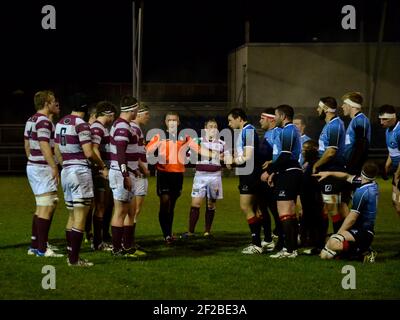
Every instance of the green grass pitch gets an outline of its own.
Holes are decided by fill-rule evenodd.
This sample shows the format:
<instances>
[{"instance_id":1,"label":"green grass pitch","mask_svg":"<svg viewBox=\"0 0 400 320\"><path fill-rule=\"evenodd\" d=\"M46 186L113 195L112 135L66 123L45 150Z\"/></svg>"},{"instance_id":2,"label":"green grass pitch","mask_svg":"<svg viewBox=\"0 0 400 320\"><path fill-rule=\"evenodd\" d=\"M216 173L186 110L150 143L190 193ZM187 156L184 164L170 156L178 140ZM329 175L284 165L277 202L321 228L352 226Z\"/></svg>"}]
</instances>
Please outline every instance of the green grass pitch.
<instances>
[{"instance_id":1,"label":"green grass pitch","mask_svg":"<svg viewBox=\"0 0 400 320\"><path fill-rule=\"evenodd\" d=\"M149 191L137 228L137 241L149 251L149 257L142 260L132 260L111 257L109 253L91 252L88 244L83 244L82 256L95 263L94 267L85 269L68 267L65 258L38 258L26 254L29 243L34 200L26 177L0 177L0 299L188 299L192 300L211 299L221 300L242 299L268 300L277 299L400 299L400 258L395 256L400 250L400 221L391 206L391 181L379 181L381 193L376 228L376 236L373 246L378 252L376 264L364 264L352 261L321 261L318 257L300 256L293 260L274 260L265 255L244 256L239 251L249 243L249 231L244 217L239 209L238 178L223 178L224 199L218 203L213 228L214 239L208 240L201 237L204 224L204 208L197 226L198 238L189 242L178 241L174 247L166 247L162 240L158 219L158 199L155 193L155 178L150 178ZM183 193L177 203L173 232L178 235L187 229L192 177L185 177ZM50 242L61 247L65 254L64 228L67 218L67 212L61 199L55 215L50 234ZM56 270L56 290L43 290L41 284L44 276L41 272L44 265L53 265ZM343 277L342 267L349 264L356 269L356 289L344 290L341 285Z\"/></svg>"}]
</instances>

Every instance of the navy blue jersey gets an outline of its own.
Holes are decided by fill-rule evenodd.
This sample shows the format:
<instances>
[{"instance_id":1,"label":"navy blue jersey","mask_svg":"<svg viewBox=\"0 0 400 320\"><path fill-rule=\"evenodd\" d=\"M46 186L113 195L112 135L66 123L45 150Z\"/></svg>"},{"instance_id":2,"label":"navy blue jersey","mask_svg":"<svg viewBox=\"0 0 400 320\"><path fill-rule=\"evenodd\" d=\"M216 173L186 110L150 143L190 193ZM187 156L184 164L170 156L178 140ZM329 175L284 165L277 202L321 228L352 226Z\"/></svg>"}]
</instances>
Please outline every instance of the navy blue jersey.
<instances>
[{"instance_id":1,"label":"navy blue jersey","mask_svg":"<svg viewBox=\"0 0 400 320\"><path fill-rule=\"evenodd\" d=\"M241 133L238 138L236 142L236 150L237 156L243 156L245 148L248 147L253 149L254 167L257 170L259 170L261 165L260 166L259 149L259 139L257 134L256 129L253 125L249 124L246 124L241 131Z\"/></svg>"},{"instance_id":2,"label":"navy blue jersey","mask_svg":"<svg viewBox=\"0 0 400 320\"><path fill-rule=\"evenodd\" d=\"M371 127L369 119L362 113L358 112L355 116L351 121L346 131L345 142L345 147L344 156L346 165L349 173L355 173L359 174L361 172L361 168L363 164L367 159L368 155L368 151L371 140Z\"/></svg>"},{"instance_id":3,"label":"navy blue jersey","mask_svg":"<svg viewBox=\"0 0 400 320\"><path fill-rule=\"evenodd\" d=\"M297 127L291 123L287 123L282 129L279 135L279 143L277 144L274 143L274 154L277 147L277 152L278 156L271 164L268 168L269 173L275 172L284 171L291 168L300 168L298 161L301 150L300 134Z\"/></svg>"},{"instance_id":4,"label":"navy blue jersey","mask_svg":"<svg viewBox=\"0 0 400 320\"><path fill-rule=\"evenodd\" d=\"M259 151L260 155L260 161L263 165L264 162L272 160L273 144L273 132L274 128L265 132L264 137L261 142Z\"/></svg>"},{"instance_id":5,"label":"navy blue jersey","mask_svg":"<svg viewBox=\"0 0 400 320\"><path fill-rule=\"evenodd\" d=\"M387 128L386 131L386 142L389 153L392 163L392 170L396 170L400 162L400 122L397 122L394 128Z\"/></svg>"},{"instance_id":6,"label":"navy blue jersey","mask_svg":"<svg viewBox=\"0 0 400 320\"><path fill-rule=\"evenodd\" d=\"M378 202L378 185L374 182L370 182L364 184L356 190L353 196L353 203L351 211L352 211L358 214L358 218L352 228L368 231L368 230L373 232L376 218Z\"/></svg>"},{"instance_id":7,"label":"navy blue jersey","mask_svg":"<svg viewBox=\"0 0 400 320\"><path fill-rule=\"evenodd\" d=\"M304 134L300 136L301 148L302 151L303 145L306 141L308 141L312 139L308 136ZM299 162L302 167L304 163L304 160L301 152L300 151Z\"/></svg>"},{"instance_id":8,"label":"navy blue jersey","mask_svg":"<svg viewBox=\"0 0 400 320\"><path fill-rule=\"evenodd\" d=\"M336 152L335 156L327 163L323 165L320 169L320 171L327 170L327 171L332 170L332 171L340 169L344 167L344 160L345 138L345 130L343 121L338 117L334 117L325 125L320 135L319 140L319 154L321 158L327 148L335 148Z\"/></svg>"}]
</instances>

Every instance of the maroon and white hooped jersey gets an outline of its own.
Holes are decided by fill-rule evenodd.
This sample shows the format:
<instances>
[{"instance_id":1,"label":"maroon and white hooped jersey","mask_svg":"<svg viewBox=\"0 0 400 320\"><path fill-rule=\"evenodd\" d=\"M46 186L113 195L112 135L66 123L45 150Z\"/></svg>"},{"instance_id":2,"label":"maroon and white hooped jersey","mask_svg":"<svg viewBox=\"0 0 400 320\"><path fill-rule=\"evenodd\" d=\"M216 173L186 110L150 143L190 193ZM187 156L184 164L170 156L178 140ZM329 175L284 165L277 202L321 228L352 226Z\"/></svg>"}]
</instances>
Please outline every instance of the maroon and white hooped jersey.
<instances>
[{"instance_id":1,"label":"maroon and white hooped jersey","mask_svg":"<svg viewBox=\"0 0 400 320\"><path fill-rule=\"evenodd\" d=\"M90 126L82 119L74 115L68 115L64 117L57 123L55 131L55 143L58 144L63 160L63 167L74 165L83 165L88 166L89 162L84 154L82 146L87 143L91 143L91 137Z\"/></svg>"},{"instance_id":2,"label":"maroon and white hooped jersey","mask_svg":"<svg viewBox=\"0 0 400 320\"><path fill-rule=\"evenodd\" d=\"M101 122L97 121L95 121L90 127L91 135L92 139L92 143L95 144L99 145L100 154L102 159L108 168L110 168L111 161L110 140L110 134L108 128L105 127Z\"/></svg>"},{"instance_id":3,"label":"maroon and white hooped jersey","mask_svg":"<svg viewBox=\"0 0 400 320\"><path fill-rule=\"evenodd\" d=\"M215 158L211 159L203 159L197 162L196 167L196 173L199 172L221 172L222 167L221 166L219 158ZM219 139L217 140L208 141L202 137L197 140L199 145L205 149L216 152L217 154L221 154L224 153L225 149L225 142Z\"/></svg>"},{"instance_id":4,"label":"maroon and white hooped jersey","mask_svg":"<svg viewBox=\"0 0 400 320\"><path fill-rule=\"evenodd\" d=\"M110 131L110 137L111 165L111 169L120 170L118 162L117 148L117 144L124 141L127 145L125 154L126 164L129 169L127 170L134 170L138 169L138 161L139 157L138 146L138 137L128 122L122 118L118 118L114 123Z\"/></svg>"},{"instance_id":5,"label":"maroon and white hooped jersey","mask_svg":"<svg viewBox=\"0 0 400 320\"><path fill-rule=\"evenodd\" d=\"M46 115L40 113L36 113L28 119L25 126L24 135L24 139L29 141L30 154L28 160L28 164L33 164L48 165L48 164L44 157L40 148L40 141L47 141L50 145L52 136L54 133L54 126Z\"/></svg>"},{"instance_id":6,"label":"maroon and white hooped jersey","mask_svg":"<svg viewBox=\"0 0 400 320\"><path fill-rule=\"evenodd\" d=\"M133 121L130 122L131 127L134 131L138 137L138 148L139 158L147 167L147 160L145 144L145 140L143 132L139 125Z\"/></svg>"}]
</instances>

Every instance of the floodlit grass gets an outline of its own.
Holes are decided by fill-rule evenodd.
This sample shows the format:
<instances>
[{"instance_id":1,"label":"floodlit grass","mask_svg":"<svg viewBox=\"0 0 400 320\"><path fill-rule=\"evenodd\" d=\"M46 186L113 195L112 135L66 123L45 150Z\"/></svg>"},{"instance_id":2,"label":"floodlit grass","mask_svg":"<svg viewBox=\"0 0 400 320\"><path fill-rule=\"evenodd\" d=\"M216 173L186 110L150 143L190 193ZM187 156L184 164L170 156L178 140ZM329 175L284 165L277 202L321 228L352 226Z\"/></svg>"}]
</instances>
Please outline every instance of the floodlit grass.
<instances>
[{"instance_id":1,"label":"floodlit grass","mask_svg":"<svg viewBox=\"0 0 400 320\"><path fill-rule=\"evenodd\" d=\"M300 256L292 261L271 259L266 255L244 256L239 251L249 243L249 232L246 222L239 209L237 178L224 178L224 199L218 203L213 229L214 239L202 239L204 220L204 208L197 226L197 238L187 242L179 241L173 247L166 247L162 240L158 219L158 199L155 193L155 178L150 178L149 191L137 228L137 241L149 251L149 257L144 260L130 260L111 257L109 253L91 252L88 244L83 244L82 256L95 263L94 267L86 269L68 267L65 258L58 259L33 257L26 254L30 239L31 219L34 208L34 199L25 177L0 177L1 208L0 213L0 299L191 299L195 300L202 299L255 299L259 300L282 299L400 299L400 259L396 255L400 249L400 222L391 206L391 187L389 181L379 181L381 191L374 246L378 252L377 263L367 265L352 261L321 261L318 257ZM186 177L182 196L178 201L175 214L174 231L177 235L187 230L192 178ZM50 242L61 247L65 254L64 228L68 215L62 201L60 201L50 233ZM356 290L343 290L341 284L344 275L340 272L345 264L352 264L356 270ZM41 272L43 265L53 265L56 269L56 290L42 290L41 283L44 276Z\"/></svg>"}]
</instances>

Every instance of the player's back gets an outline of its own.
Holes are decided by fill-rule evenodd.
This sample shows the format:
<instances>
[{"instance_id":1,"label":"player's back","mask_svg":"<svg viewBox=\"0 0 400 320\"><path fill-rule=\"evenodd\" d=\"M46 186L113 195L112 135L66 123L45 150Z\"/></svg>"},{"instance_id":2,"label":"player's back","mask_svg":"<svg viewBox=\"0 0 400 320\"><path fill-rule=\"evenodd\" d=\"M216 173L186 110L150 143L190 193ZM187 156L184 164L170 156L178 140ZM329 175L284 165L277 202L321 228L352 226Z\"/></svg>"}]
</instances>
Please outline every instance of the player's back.
<instances>
[{"instance_id":1,"label":"player's back","mask_svg":"<svg viewBox=\"0 0 400 320\"><path fill-rule=\"evenodd\" d=\"M379 194L378 185L374 182L363 184L363 185L355 191L353 198L353 206L352 210L355 210L359 212L359 216L355 223L355 227L360 229L374 231L374 227L376 218L378 203L378 198Z\"/></svg>"},{"instance_id":2,"label":"player's back","mask_svg":"<svg viewBox=\"0 0 400 320\"><path fill-rule=\"evenodd\" d=\"M55 141L58 145L63 159L63 167L74 165L90 165L83 151L82 144L91 143L90 125L76 115L68 115L64 117L57 123L55 133Z\"/></svg>"},{"instance_id":3,"label":"player's back","mask_svg":"<svg viewBox=\"0 0 400 320\"><path fill-rule=\"evenodd\" d=\"M369 119L362 113L358 113L350 122L348 127L346 131L344 156L347 162L350 160L353 149L355 145L357 139L365 140L365 146L366 150L358 150L359 152L363 152L367 153L368 151L369 144L371 140L371 128Z\"/></svg>"},{"instance_id":4,"label":"player's back","mask_svg":"<svg viewBox=\"0 0 400 320\"><path fill-rule=\"evenodd\" d=\"M284 143L289 145L291 150L291 159L297 162L301 153L301 139L300 134L298 128L292 123L288 123L290 124L285 125L281 133L282 137L282 144Z\"/></svg>"},{"instance_id":5,"label":"player's back","mask_svg":"<svg viewBox=\"0 0 400 320\"><path fill-rule=\"evenodd\" d=\"M336 153L334 157L327 163L323 167L324 170L338 170L343 168L345 162L344 158L345 142L345 130L343 121L338 117L334 117L325 125L320 135L319 140L319 154L321 158L328 147L333 147L336 149Z\"/></svg>"},{"instance_id":6,"label":"player's back","mask_svg":"<svg viewBox=\"0 0 400 320\"><path fill-rule=\"evenodd\" d=\"M108 168L110 167L111 158L110 151L110 134L108 128L104 126L103 125L102 123L96 120L90 127L91 134L93 143L99 145L99 148L102 160L103 160Z\"/></svg>"},{"instance_id":7,"label":"player's back","mask_svg":"<svg viewBox=\"0 0 400 320\"><path fill-rule=\"evenodd\" d=\"M127 165L130 170L136 170L138 167L138 163L139 155L137 146L138 138L132 129L131 125L125 120L119 117L114 123L110 131L110 144L111 164L111 168L116 170L120 170L118 162L117 144L122 143L126 143L126 147L125 154Z\"/></svg>"},{"instance_id":8,"label":"player's back","mask_svg":"<svg viewBox=\"0 0 400 320\"><path fill-rule=\"evenodd\" d=\"M400 162L400 122L397 122L394 128L393 129L387 128L386 131L386 142L389 153L389 155L392 161L392 166L393 170L396 170Z\"/></svg>"}]
</instances>

